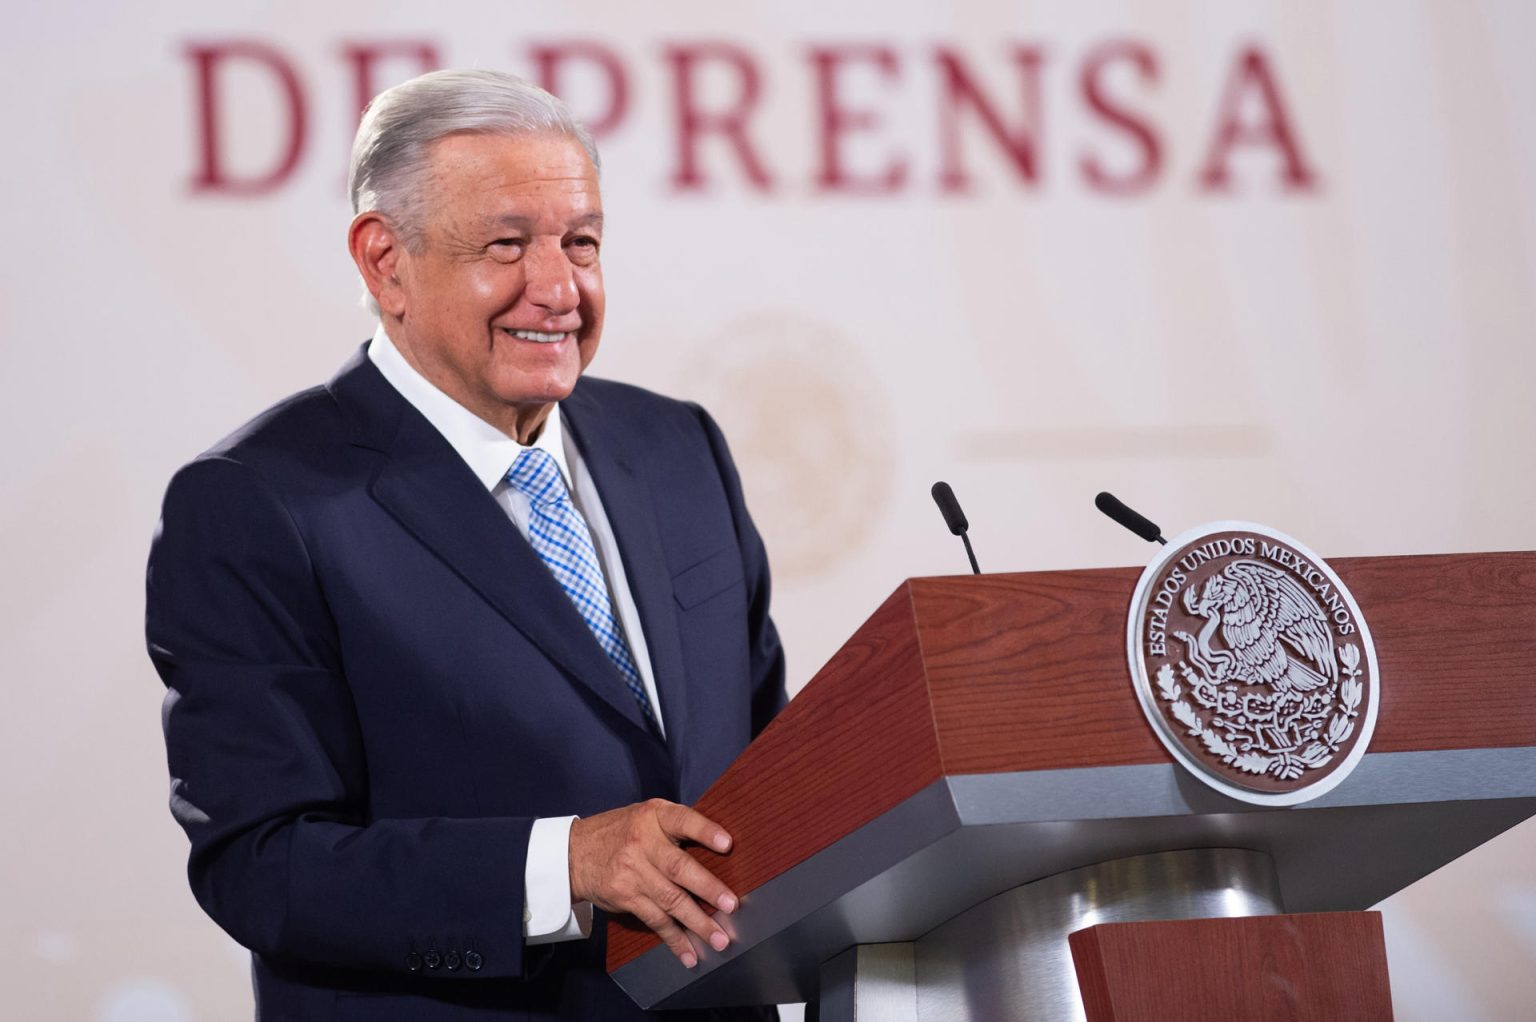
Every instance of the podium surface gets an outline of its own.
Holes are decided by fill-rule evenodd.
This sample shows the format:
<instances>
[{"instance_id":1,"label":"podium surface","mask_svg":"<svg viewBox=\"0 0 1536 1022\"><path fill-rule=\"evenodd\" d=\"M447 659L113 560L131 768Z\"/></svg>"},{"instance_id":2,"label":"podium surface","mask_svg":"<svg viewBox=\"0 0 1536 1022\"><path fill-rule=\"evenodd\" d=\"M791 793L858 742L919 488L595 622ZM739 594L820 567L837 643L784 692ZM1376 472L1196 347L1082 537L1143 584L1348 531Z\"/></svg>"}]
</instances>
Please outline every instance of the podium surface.
<instances>
[{"instance_id":1,"label":"podium surface","mask_svg":"<svg viewBox=\"0 0 1536 1022\"><path fill-rule=\"evenodd\" d=\"M915 942L997 895L1096 864L1189 851L1254 853L1256 864L1229 890L1262 892L1227 915L1363 910L1536 812L1536 552L1335 559L1329 563L1354 594L1373 634L1381 678L1380 713L1368 753L1342 785L1315 800L1291 807L1254 806L1213 791L1176 764L1145 721L1125 665L1125 619L1139 568L910 579L901 585L698 802L697 808L732 832L736 849L726 858L692 850L743 898L737 913L719 918L734 942L723 954L699 945L699 966L689 971L632 918L609 924L609 971L641 1006L664 1008L799 1001L819 996L825 964L855 946Z\"/></svg>"}]
</instances>

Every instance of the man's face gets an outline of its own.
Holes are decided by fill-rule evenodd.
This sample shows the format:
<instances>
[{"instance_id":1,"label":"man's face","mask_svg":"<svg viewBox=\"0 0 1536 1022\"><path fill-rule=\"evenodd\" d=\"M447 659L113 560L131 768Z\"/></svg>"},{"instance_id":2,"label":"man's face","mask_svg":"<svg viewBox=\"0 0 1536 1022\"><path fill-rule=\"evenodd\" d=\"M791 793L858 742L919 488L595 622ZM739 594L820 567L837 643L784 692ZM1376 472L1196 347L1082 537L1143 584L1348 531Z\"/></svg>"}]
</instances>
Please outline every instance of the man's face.
<instances>
[{"instance_id":1,"label":"man's face","mask_svg":"<svg viewBox=\"0 0 1536 1022\"><path fill-rule=\"evenodd\" d=\"M521 138L457 134L435 143L423 202L424 230L418 252L401 251L395 271L399 287L384 306L391 339L419 372L470 411L518 438L543 420L544 409L567 396L597 351L603 321L604 297L599 255L602 232L601 203L595 169L579 141L560 135Z\"/></svg>"}]
</instances>

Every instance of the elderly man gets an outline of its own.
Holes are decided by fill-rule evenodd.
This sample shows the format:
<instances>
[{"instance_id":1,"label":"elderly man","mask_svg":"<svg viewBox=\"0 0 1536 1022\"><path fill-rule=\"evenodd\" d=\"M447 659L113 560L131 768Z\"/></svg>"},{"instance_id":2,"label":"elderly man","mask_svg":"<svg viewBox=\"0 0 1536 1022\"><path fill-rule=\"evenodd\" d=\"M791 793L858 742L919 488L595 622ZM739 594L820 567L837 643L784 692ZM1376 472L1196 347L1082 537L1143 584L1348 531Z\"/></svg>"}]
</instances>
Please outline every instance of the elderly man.
<instances>
[{"instance_id":1,"label":"elderly man","mask_svg":"<svg viewBox=\"0 0 1536 1022\"><path fill-rule=\"evenodd\" d=\"M364 116L353 151L350 250L380 318L377 333L330 382L282 401L180 471L170 485L148 567L148 647L167 690L164 714L174 814L191 838L190 884L206 912L250 950L261 1019L644 1018L605 974L602 911L635 913L691 968L698 948L728 942L706 905L729 914L737 896L679 845L729 853L729 834L687 807L784 704L782 653L768 614L768 567L722 436L701 408L581 375L596 354L604 320L597 151L557 99L515 77L489 72L436 72L382 93Z\"/></svg>"}]
</instances>

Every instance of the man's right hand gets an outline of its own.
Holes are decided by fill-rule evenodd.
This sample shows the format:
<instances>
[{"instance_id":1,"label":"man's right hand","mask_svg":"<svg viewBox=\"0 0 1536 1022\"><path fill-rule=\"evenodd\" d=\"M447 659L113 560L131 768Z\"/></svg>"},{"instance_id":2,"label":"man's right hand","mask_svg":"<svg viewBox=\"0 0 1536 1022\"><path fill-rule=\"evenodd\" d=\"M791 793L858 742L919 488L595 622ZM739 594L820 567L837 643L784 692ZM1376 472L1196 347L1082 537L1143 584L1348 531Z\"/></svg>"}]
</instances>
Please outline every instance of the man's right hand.
<instances>
[{"instance_id":1,"label":"man's right hand","mask_svg":"<svg viewBox=\"0 0 1536 1022\"><path fill-rule=\"evenodd\" d=\"M727 935L694 898L728 913L735 911L739 900L719 879L679 846L691 841L724 855L732 843L724 829L690 808L658 798L573 821L569 838L570 882L573 901L588 901L608 912L629 912L654 931L688 969L695 967L698 958L685 933L691 931L719 952L730 943Z\"/></svg>"}]
</instances>

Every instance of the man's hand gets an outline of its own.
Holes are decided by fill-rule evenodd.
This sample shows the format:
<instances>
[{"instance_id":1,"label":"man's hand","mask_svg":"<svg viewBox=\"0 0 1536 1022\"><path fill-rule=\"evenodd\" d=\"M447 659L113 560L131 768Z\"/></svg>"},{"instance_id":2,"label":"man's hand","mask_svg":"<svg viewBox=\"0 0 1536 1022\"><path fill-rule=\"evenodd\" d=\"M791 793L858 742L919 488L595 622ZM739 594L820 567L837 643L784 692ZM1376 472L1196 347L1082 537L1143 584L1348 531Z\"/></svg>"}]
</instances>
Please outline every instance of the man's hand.
<instances>
[{"instance_id":1,"label":"man's hand","mask_svg":"<svg viewBox=\"0 0 1536 1022\"><path fill-rule=\"evenodd\" d=\"M690 808L660 799L654 799L574 821L569 835L570 881L573 899L587 901L609 912L629 912L653 929L688 969L697 965L697 957L684 931L690 930L716 950L724 950L730 941L725 932L695 900L695 896L729 914L737 908L738 900L718 878L678 846L688 840L723 854L730 849L731 838L721 827Z\"/></svg>"}]
</instances>

